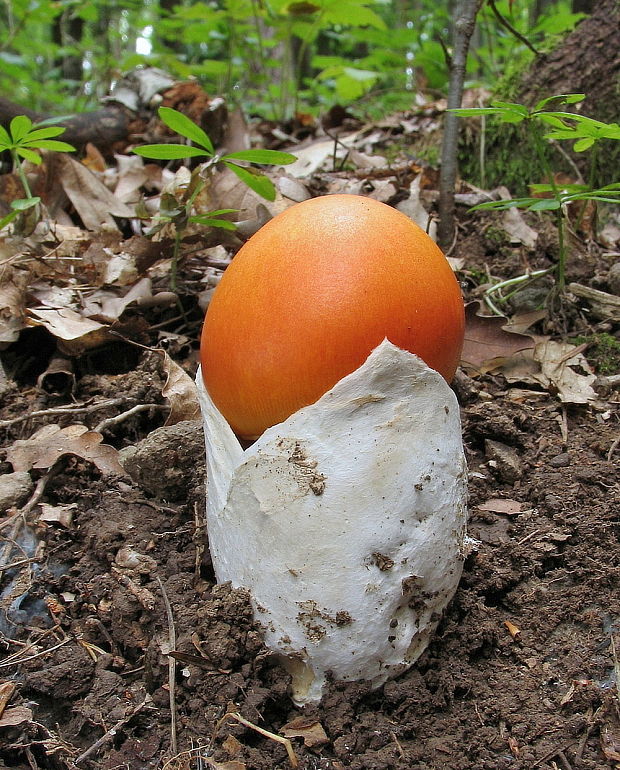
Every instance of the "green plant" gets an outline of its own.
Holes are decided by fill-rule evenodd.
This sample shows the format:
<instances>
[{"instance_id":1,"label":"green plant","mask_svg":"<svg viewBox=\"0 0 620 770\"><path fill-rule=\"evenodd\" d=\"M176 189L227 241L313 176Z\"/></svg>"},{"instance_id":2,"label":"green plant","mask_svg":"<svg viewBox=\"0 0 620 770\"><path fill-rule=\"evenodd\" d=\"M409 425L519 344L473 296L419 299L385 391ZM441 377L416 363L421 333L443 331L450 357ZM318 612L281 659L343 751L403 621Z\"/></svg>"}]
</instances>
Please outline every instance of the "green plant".
<instances>
[{"instance_id":1,"label":"green plant","mask_svg":"<svg viewBox=\"0 0 620 770\"><path fill-rule=\"evenodd\" d=\"M38 165L43 161L37 150L45 150L61 152L70 152L76 149L68 143L53 139L65 131L65 127L49 125L50 121L33 124L31 119L24 115L18 115L11 120L8 131L0 125L0 152L8 151L11 157L14 170L18 175L24 190L25 198L18 199L11 202L12 211L0 220L0 230L13 221L21 214L29 209L37 207L40 202L40 198L32 195L26 174L23 167L23 159Z\"/></svg>"},{"instance_id":2,"label":"green plant","mask_svg":"<svg viewBox=\"0 0 620 770\"><path fill-rule=\"evenodd\" d=\"M219 162L236 174L239 179L263 198L271 201L275 199L275 188L270 179L258 170L248 166L242 166L239 162L250 162L267 165L285 165L295 162L296 157L288 153L262 149L238 151L221 155L216 154L213 144L206 132L185 115L171 108L161 106L157 112L164 124L194 144L183 144L173 143L144 145L134 148L134 153L147 158L161 160L183 160L191 158L209 158L192 171L189 183L179 199L171 194L162 194L159 216L151 232L155 232L168 223L174 224L175 238L171 276L171 288L176 288L176 274L182 234L189 223L234 230L237 225L222 217L234 213L235 209L223 209L201 213L192 213L196 199L205 186L205 180Z\"/></svg>"},{"instance_id":3,"label":"green plant","mask_svg":"<svg viewBox=\"0 0 620 770\"><path fill-rule=\"evenodd\" d=\"M617 374L620 370L620 342L612 335L603 331L603 333L577 337L568 341L574 344L579 345L583 344L587 345L586 357L593 366L598 374L603 375L612 375Z\"/></svg>"},{"instance_id":4,"label":"green plant","mask_svg":"<svg viewBox=\"0 0 620 770\"><path fill-rule=\"evenodd\" d=\"M530 184L531 196L505 200L486 202L472 208L472 210L503 210L516 207L530 211L555 211L559 242L559 253L556 269L557 287L560 292L564 291L566 276L566 207L571 203L577 202L598 201L616 203L620 202L620 182L596 189L590 184L558 184L544 149L545 140L572 140L574 152L584 152L595 148L598 141L602 139L620 140L620 126L616 123L604 123L576 113L547 109L550 104L577 104L585 98L585 94L561 94L542 99L531 110L523 104L494 101L489 107L456 109L451 111L462 117L494 115L504 124L526 123L533 138L538 163L546 181L541 184Z\"/></svg>"}]
</instances>

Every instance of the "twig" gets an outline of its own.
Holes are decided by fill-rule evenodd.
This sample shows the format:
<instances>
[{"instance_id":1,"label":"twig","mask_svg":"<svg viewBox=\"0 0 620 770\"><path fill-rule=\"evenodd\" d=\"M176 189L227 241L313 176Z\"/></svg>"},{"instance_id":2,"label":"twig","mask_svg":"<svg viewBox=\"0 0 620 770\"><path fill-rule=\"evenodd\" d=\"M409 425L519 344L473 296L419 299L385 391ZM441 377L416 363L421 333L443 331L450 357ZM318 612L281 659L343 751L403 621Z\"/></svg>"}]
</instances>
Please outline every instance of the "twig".
<instances>
[{"instance_id":1,"label":"twig","mask_svg":"<svg viewBox=\"0 0 620 770\"><path fill-rule=\"evenodd\" d=\"M72 637L68 637L56 645L55 645L34 655L24 658L20 658L15 660L7 660L1 663L0 664L0 668L18 665L38 658L44 656L74 640Z\"/></svg>"},{"instance_id":2,"label":"twig","mask_svg":"<svg viewBox=\"0 0 620 770\"><path fill-rule=\"evenodd\" d=\"M105 408L119 405L125 402L126 398L122 398L110 399L86 406L78 406L70 405L62 407L58 407L42 410L38 410L9 419L0 421L0 429L10 427L21 422L29 420L33 418L45 416L70 415L93 412Z\"/></svg>"},{"instance_id":3,"label":"twig","mask_svg":"<svg viewBox=\"0 0 620 770\"><path fill-rule=\"evenodd\" d=\"M130 578L124 574L116 567L112 567L111 573L121 585L129 591L137 600L143 608L150 612L156 607L156 600L153 594L147 589L137 584Z\"/></svg>"},{"instance_id":4,"label":"twig","mask_svg":"<svg viewBox=\"0 0 620 770\"><path fill-rule=\"evenodd\" d=\"M298 760L295 753L290 739L281 736L268 731L254 724L240 715L238 712L227 712L217 723L214 730L212 744L214 741L215 737L221 726L228 718L232 718L241 724L255 731L265 737L281 744L285 746L291 766L294 768L298 768Z\"/></svg>"},{"instance_id":5,"label":"twig","mask_svg":"<svg viewBox=\"0 0 620 770\"><path fill-rule=\"evenodd\" d=\"M169 699L171 716L171 750L174 756L178 753L177 740L177 720L175 691L176 679L176 663L174 658L169 655L168 658ZM169 647L171 652L176 649L176 634L172 609L168 596L161 579L157 575L157 581L160 587L161 592L167 616L169 640Z\"/></svg>"},{"instance_id":6,"label":"twig","mask_svg":"<svg viewBox=\"0 0 620 770\"><path fill-rule=\"evenodd\" d=\"M138 413L152 409L159 410L167 409L167 406L158 404L139 404L115 416L102 420L93 430L101 433L102 431L120 423L126 419Z\"/></svg>"},{"instance_id":7,"label":"twig","mask_svg":"<svg viewBox=\"0 0 620 770\"><path fill-rule=\"evenodd\" d=\"M488 3L497 19L499 23L503 26L514 36L530 49L535 55L539 56L539 51L532 45L528 39L512 26L508 20L500 13L495 4L495 0L488 0Z\"/></svg>"},{"instance_id":8,"label":"twig","mask_svg":"<svg viewBox=\"0 0 620 770\"><path fill-rule=\"evenodd\" d=\"M610 462L616 449L617 449L620 444L620 437L617 437L612 443L606 457L607 461Z\"/></svg>"},{"instance_id":9,"label":"twig","mask_svg":"<svg viewBox=\"0 0 620 770\"><path fill-rule=\"evenodd\" d=\"M150 695L146 698L127 715L119 720L102 736L78 757L74 760L74 764L79 764L89 757L115 736L118 731L146 706L150 699Z\"/></svg>"}]
</instances>

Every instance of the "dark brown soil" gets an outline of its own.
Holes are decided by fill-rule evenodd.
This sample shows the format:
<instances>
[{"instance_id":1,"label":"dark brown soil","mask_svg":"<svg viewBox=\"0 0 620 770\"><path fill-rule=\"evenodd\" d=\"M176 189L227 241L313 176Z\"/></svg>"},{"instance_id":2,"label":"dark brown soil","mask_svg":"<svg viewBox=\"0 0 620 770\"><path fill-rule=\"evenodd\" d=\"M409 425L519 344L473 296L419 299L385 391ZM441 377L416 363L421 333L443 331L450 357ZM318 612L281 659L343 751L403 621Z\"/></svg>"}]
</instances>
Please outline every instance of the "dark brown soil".
<instances>
[{"instance_id":1,"label":"dark brown soil","mask_svg":"<svg viewBox=\"0 0 620 770\"><path fill-rule=\"evenodd\" d=\"M264 647L245 592L214 584L203 525L204 464L199 423L183 423L161 432L151 448L151 465L129 477L105 477L91 464L77 458L65 460L55 475L33 470L34 480L44 478L42 503L70 507L72 521L43 523L30 513L20 530L4 519L2 534L9 546L3 560L0 698L16 685L0 723L0 766L16 770L76 768L110 770L147 768L261 770L292 767L284 745L225 714L232 712L263 730L279 735L293 731L294 754L303 770L465 770L598 769L620 767L620 498L617 395L604 392L598 405L565 407L550 393L511 389L502 378L488 375L458 386L470 473L470 535L479 542L466 561L461 584L427 651L411 670L374 692L362 683L331 683L320 705L297 710L288 696L288 678ZM115 351L105 374L84 368L67 403L89 403L121 393L128 403L161 403L162 373L156 354L122 355ZM0 417L4 420L57 404L33 386L34 374L28 371L2 398ZM161 426L165 413L155 408L109 427L104 440L118 448L135 444ZM51 414L2 428L2 445L30 436L45 423L76 420ZM491 513L478 507L494 497L521 503L519 513ZM121 406L79 416L90 428L127 407ZM480 265L488 258L480 247ZM501 463L502 452L513 462Z\"/></svg>"}]
</instances>

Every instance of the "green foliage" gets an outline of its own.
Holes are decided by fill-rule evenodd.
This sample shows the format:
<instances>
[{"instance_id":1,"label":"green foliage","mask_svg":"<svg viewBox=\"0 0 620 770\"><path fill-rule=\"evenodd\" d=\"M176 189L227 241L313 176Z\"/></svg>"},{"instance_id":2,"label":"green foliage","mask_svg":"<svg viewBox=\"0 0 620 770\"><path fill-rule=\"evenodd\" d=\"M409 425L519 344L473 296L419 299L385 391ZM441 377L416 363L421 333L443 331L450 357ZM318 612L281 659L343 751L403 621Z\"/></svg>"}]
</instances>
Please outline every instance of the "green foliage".
<instances>
[{"instance_id":1,"label":"green foliage","mask_svg":"<svg viewBox=\"0 0 620 770\"><path fill-rule=\"evenodd\" d=\"M253 168L242 166L238 162L251 162L266 165L285 165L295 162L296 157L289 153L270 150L249 150L230 153L223 155L216 155L211 140L203 130L183 114L171 108L161 107L158 114L166 125L180 135L195 143L198 147L185 144L158 144L144 145L134 149L135 153L147 158L168 160L183 159L194 157L208 157L212 166L220 162L236 174L247 186L266 199L271 201L275 200L275 189L270 179Z\"/></svg>"},{"instance_id":2,"label":"green foliage","mask_svg":"<svg viewBox=\"0 0 620 770\"><path fill-rule=\"evenodd\" d=\"M33 124L30 118L24 115L18 115L11 120L8 131L0 125L0 152L9 151L12 160L14 171L18 174L26 195L25 199L18 199L11 202L12 211L0 220L0 230L23 213L31 209L37 209L40 198L32 195L26 175L24 171L22 161L27 160L32 163L38 165L42 162L38 150L44 150L60 152L70 152L76 149L68 143L53 139L66 131L64 127L49 125L50 121Z\"/></svg>"},{"instance_id":3,"label":"green foliage","mask_svg":"<svg viewBox=\"0 0 620 770\"><path fill-rule=\"evenodd\" d=\"M390 110L409 108L415 91L445 92L448 72L446 57L453 20L450 5L421 0L412 5L390 0L185 0L163 8L153 2L86 0L13 0L0 6L0 26L9 32L0 44L0 93L44 111L75 111L96 103L122 72L141 64L161 67L182 80L196 76L208 92L221 94L262 116L280 120L300 111L316 113L338 102L344 105L359 103L372 119ZM479 14L479 35L468 64L469 81L492 85L513 68L532 58L532 52L501 25L486 3ZM547 47L582 17L571 13L569 0L553 0L533 23L534 0L495 0L499 10L520 34L525 35L540 48Z\"/></svg>"},{"instance_id":4,"label":"green foliage","mask_svg":"<svg viewBox=\"0 0 620 770\"><path fill-rule=\"evenodd\" d=\"M604 376L614 375L620 373L620 342L612 335L608 333L600 333L591 335L578 337L570 340L572 344L580 345L585 343L588 346L585 354L588 360L592 365L597 373Z\"/></svg>"},{"instance_id":5,"label":"green foliage","mask_svg":"<svg viewBox=\"0 0 620 770\"><path fill-rule=\"evenodd\" d=\"M560 250L557 269L558 285L562 291L565 283L565 268L566 260L564 211L569 204L590 201L620 203L620 182L596 188L587 184L557 184L544 151L543 140L569 140L574 142L573 150L577 152L592 150L601 140L608 139L620 140L620 126L616 123L604 123L579 114L560 110L548 110L551 105L576 105L585 98L585 94L561 94L543 98L531 109L519 103L494 101L489 107L453 109L454 113L462 117L485 116L493 115L503 124L526 124L533 139L540 166L548 182L528 185L532 195L513 199L486 202L476 206L471 210L504 210L515 207L531 211L556 211Z\"/></svg>"},{"instance_id":6,"label":"green foliage","mask_svg":"<svg viewBox=\"0 0 620 770\"><path fill-rule=\"evenodd\" d=\"M194 143L193 145L172 143L143 145L134 149L135 153L143 157L159 160L173 160L205 157L209 160L193 170L189 184L180 199L170 194L161 195L159 215L150 233L156 232L167 224L173 224L175 232L175 247L173 256L171 276L171 287L176 289L176 272L182 234L189 223L235 231L236 225L223 217L236 211L235 209L221 209L199 214L192 213L198 196L205 186L205 178L218 163L222 163L234 173L249 187L267 200L275 200L275 189L272 181L258 170L239 163L256 163L266 165L285 165L295 162L296 157L288 153L263 149L239 151L220 155L216 154L212 141L203 129L179 111L166 107L160 107L158 113L162 121L176 133Z\"/></svg>"}]
</instances>

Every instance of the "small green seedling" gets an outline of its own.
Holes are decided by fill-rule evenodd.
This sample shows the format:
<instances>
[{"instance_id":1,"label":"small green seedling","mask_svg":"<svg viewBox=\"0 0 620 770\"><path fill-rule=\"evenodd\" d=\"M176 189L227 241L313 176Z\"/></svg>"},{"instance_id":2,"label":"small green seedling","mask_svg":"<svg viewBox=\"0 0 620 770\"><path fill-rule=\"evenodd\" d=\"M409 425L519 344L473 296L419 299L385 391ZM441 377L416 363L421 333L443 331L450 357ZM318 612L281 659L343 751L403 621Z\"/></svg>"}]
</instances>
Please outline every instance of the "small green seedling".
<instances>
[{"instance_id":1,"label":"small green seedling","mask_svg":"<svg viewBox=\"0 0 620 770\"><path fill-rule=\"evenodd\" d=\"M205 178L217 164L221 163L235 173L241 181L262 197L270 201L275 199L275 187L269 178L256 169L238 164L246 162L268 165L287 165L298 160L293 154L270 150L246 150L220 155L216 154L213 144L206 132L185 115L171 108L161 106L157 112L164 124L194 144L152 144L136 147L133 152L145 158L160 160L178 160L205 157L209 159L192 172L189 184L180 200L170 194L162 194L159 215L150 233L156 232L169 222L175 226L175 242L172 263L170 284L172 289L176 289L176 274L182 233L190 222L235 231L236 225L223 217L236 209L222 209L201 214L192 214L194 202L205 185Z\"/></svg>"},{"instance_id":2,"label":"small green seedling","mask_svg":"<svg viewBox=\"0 0 620 770\"><path fill-rule=\"evenodd\" d=\"M11 206L12 211L0 220L0 230L15 219L22 213L40 204L40 197L33 196L24 170L22 161L27 160L37 165L41 164L42 160L37 150L47 150L59 152L70 152L75 151L74 147L68 143L52 139L66 131L65 127L48 125L59 118L33 124L31 119L24 115L18 115L11 120L8 131L0 125L0 152L6 151L10 153L14 170L18 175L24 190L25 198L12 201Z\"/></svg>"},{"instance_id":3,"label":"small green seedling","mask_svg":"<svg viewBox=\"0 0 620 770\"><path fill-rule=\"evenodd\" d=\"M577 104L585 98L585 94L562 94L546 98L538 102L532 110L521 104L493 101L490 107L454 109L450 110L461 117L495 115L504 123L519 123L527 121L532 133L540 167L548 182L530 185L531 192L543 197L529 197L487 202L474 206L471 210L503 210L514 207L532 211L555 211L559 237L559 255L556 269L557 287L560 292L564 290L566 278L566 208L570 203L577 202L598 201L620 203L620 182L595 189L592 184L578 184L560 185L555 182L555 178L544 151L544 140L572 140L574 152L594 151L600 139L620 139L620 126L616 123L606 123L575 113L547 109L550 104ZM591 158L591 170L595 168L595 161ZM537 271L537 276L548 271ZM491 290L498 290L498 285Z\"/></svg>"},{"instance_id":4,"label":"small green seedling","mask_svg":"<svg viewBox=\"0 0 620 770\"><path fill-rule=\"evenodd\" d=\"M147 158L162 160L187 159L193 157L207 157L209 168L221 162L238 176L247 186L266 199L271 201L275 200L275 189L270 179L254 168L239 165L238 161L269 165L286 165L294 162L298 159L292 154L270 150L245 150L217 156L209 136L189 118L176 110L162 106L158 111L159 116L166 125L180 135L194 143L193 145L179 144L153 144L140 146L134 149L135 153Z\"/></svg>"}]
</instances>

